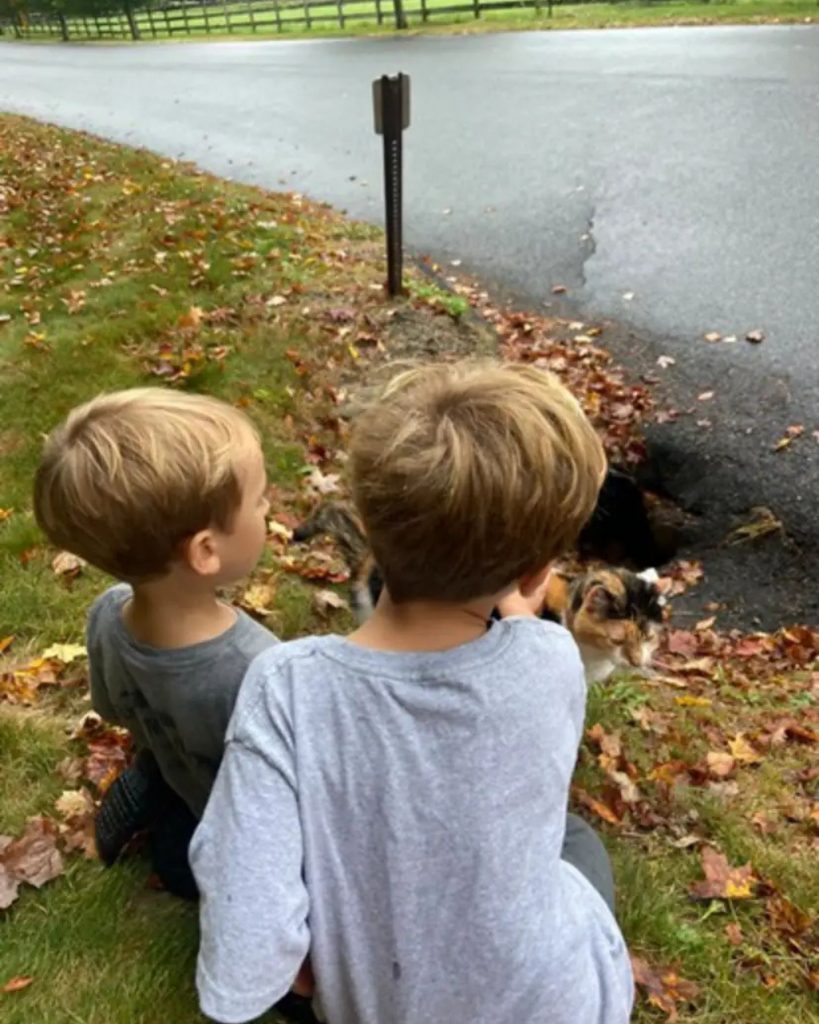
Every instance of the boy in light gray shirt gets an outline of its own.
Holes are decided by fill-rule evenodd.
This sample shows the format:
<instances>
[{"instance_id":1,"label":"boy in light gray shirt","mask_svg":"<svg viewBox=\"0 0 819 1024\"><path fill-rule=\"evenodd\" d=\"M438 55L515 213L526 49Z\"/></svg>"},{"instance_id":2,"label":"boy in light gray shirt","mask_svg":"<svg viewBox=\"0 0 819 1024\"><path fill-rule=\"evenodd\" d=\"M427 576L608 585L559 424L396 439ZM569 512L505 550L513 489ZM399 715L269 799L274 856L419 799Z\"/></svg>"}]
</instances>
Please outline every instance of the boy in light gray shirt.
<instances>
[{"instance_id":1,"label":"boy in light gray shirt","mask_svg":"<svg viewBox=\"0 0 819 1024\"><path fill-rule=\"evenodd\" d=\"M136 749L135 763L107 790L97 822L96 837L101 859L111 864L136 831L147 827L155 871L170 892L192 898L197 894L187 859L187 846L205 805L223 753L224 736L244 671L255 656L278 641L268 630L219 599L216 588L248 575L259 559L266 535L267 480L257 431L242 412L216 399L150 387L103 395L74 410L48 438L35 481L35 510L40 525L53 542L125 582L111 588L96 601L89 614L87 633L93 708L105 719L129 729Z\"/></svg>"},{"instance_id":2,"label":"boy in light gray shirt","mask_svg":"<svg viewBox=\"0 0 819 1024\"><path fill-rule=\"evenodd\" d=\"M574 399L552 378L528 367L466 364L430 367L401 376L355 426L350 460L354 498L386 586L372 617L349 637L306 638L269 649L252 663L229 728L226 755L191 849L191 861L201 892L201 940L196 980L204 1013L223 1024L238 1024L256 1017L286 992L309 951L317 1001L330 1024L626 1024L632 1005L632 979L626 948L612 912L613 888L605 849L589 827L567 814L568 791L583 727L585 680L576 644L562 627L536 619L552 560L569 547L592 511L606 464L600 443ZM493 606L505 617L490 626Z\"/></svg>"}]
</instances>

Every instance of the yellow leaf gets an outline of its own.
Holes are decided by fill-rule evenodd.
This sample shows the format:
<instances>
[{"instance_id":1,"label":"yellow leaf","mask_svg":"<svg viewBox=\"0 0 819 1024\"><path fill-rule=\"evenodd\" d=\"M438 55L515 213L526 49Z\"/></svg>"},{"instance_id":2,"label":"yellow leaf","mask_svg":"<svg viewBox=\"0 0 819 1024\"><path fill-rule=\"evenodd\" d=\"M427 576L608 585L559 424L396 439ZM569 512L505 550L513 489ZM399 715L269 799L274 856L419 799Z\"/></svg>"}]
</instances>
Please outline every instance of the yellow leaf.
<instances>
[{"instance_id":1,"label":"yellow leaf","mask_svg":"<svg viewBox=\"0 0 819 1024\"><path fill-rule=\"evenodd\" d=\"M729 747L731 754L737 762L744 764L759 764L763 759L756 749L749 744L742 733L738 733L734 740L729 741Z\"/></svg>"},{"instance_id":2,"label":"yellow leaf","mask_svg":"<svg viewBox=\"0 0 819 1024\"><path fill-rule=\"evenodd\" d=\"M679 706L698 707L710 707L712 703L711 699L693 695L686 695L688 694L675 697L675 701Z\"/></svg>"},{"instance_id":3,"label":"yellow leaf","mask_svg":"<svg viewBox=\"0 0 819 1024\"><path fill-rule=\"evenodd\" d=\"M40 654L42 659L55 659L67 665L80 658L87 657L87 650L85 646L76 644L54 644Z\"/></svg>"},{"instance_id":4,"label":"yellow leaf","mask_svg":"<svg viewBox=\"0 0 819 1024\"><path fill-rule=\"evenodd\" d=\"M729 899L740 899L751 898L753 895L753 878L745 878L738 882L729 878L725 885L725 896Z\"/></svg>"}]
</instances>

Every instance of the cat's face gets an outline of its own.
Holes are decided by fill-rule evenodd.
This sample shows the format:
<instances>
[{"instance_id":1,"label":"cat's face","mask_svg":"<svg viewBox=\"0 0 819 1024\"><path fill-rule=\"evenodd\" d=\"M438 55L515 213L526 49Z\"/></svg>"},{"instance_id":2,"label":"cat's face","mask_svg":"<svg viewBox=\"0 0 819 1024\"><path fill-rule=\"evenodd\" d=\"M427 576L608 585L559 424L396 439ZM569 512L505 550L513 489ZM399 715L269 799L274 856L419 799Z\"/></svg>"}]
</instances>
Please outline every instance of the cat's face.
<instances>
[{"instance_id":1,"label":"cat's face","mask_svg":"<svg viewBox=\"0 0 819 1024\"><path fill-rule=\"evenodd\" d=\"M578 579L568 587L567 604L563 613L563 620L581 647L590 648L615 664L640 668L646 667L651 661L659 641L659 633L663 618L662 608L664 601L656 584L646 580L626 569L596 571Z\"/></svg>"}]
</instances>

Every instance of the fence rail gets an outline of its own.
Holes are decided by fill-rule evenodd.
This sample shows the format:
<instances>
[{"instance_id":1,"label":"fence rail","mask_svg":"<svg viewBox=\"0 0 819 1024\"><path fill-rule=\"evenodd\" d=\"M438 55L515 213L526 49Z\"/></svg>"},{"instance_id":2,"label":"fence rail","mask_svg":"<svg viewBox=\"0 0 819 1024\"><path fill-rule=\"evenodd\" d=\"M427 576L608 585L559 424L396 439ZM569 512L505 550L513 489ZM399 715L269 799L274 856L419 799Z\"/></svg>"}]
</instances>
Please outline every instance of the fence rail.
<instances>
[{"instance_id":1,"label":"fence rail","mask_svg":"<svg viewBox=\"0 0 819 1024\"><path fill-rule=\"evenodd\" d=\"M64 40L101 39L148 39L171 38L175 35L243 34L300 32L317 27L337 26L342 29L349 23L368 22L375 25L396 25L397 16L393 0L238 0L199 0L190 3L173 2L100 16L74 16L19 13L14 19L0 20L0 32L21 39L51 38ZM596 0L454 0L404 0L403 13L408 24L428 22L436 17L471 17L476 19L488 12L528 10L536 17L552 14L553 8L571 4L601 2ZM670 0L641 0L648 6L659 5ZM714 0L718 3L729 3L733 0Z\"/></svg>"}]
</instances>

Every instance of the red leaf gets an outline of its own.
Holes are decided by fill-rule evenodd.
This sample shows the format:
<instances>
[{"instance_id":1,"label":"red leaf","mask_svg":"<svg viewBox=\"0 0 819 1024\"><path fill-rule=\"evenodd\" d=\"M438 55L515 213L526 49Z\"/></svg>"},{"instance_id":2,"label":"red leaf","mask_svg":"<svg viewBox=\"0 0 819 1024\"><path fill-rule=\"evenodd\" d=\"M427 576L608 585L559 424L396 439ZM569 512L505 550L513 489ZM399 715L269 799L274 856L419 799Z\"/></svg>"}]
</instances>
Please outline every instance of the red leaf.
<instances>
[{"instance_id":1,"label":"red leaf","mask_svg":"<svg viewBox=\"0 0 819 1024\"><path fill-rule=\"evenodd\" d=\"M0 988L0 992L7 993L11 993L23 990L33 983L34 979L32 976L17 976L12 978Z\"/></svg>"}]
</instances>

